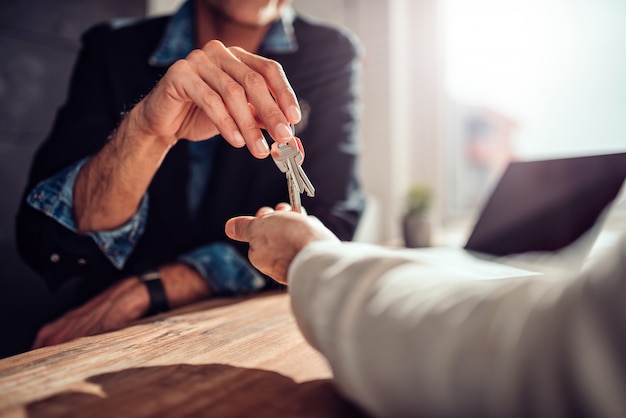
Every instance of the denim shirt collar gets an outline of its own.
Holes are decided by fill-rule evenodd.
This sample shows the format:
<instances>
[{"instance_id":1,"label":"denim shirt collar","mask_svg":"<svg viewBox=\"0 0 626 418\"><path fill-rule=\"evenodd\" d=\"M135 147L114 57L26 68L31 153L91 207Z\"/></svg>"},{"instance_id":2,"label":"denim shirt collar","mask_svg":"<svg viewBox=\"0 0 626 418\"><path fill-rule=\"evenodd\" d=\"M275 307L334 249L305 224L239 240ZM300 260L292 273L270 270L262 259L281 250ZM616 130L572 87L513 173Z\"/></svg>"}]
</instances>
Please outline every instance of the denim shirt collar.
<instances>
[{"instance_id":1,"label":"denim shirt collar","mask_svg":"<svg viewBox=\"0 0 626 418\"><path fill-rule=\"evenodd\" d=\"M149 59L149 64L155 66L167 66L179 59L185 58L195 47L194 42L194 22L192 4L192 0L187 0L171 18L158 46ZM298 47L293 28L293 22L295 18L295 10L290 6L285 6L281 14L281 18L273 23L266 34L257 53L262 55L272 53L288 53L295 52Z\"/></svg>"}]
</instances>

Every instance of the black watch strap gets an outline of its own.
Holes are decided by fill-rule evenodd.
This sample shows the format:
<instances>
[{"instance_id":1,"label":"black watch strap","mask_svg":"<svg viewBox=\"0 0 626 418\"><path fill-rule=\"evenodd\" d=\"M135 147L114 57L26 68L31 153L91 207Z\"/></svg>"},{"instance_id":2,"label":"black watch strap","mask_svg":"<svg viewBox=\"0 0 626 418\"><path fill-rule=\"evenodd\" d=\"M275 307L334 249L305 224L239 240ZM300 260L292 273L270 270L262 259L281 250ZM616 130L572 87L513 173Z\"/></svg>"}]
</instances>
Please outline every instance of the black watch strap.
<instances>
[{"instance_id":1,"label":"black watch strap","mask_svg":"<svg viewBox=\"0 0 626 418\"><path fill-rule=\"evenodd\" d=\"M169 311L169 305L159 271L157 270L144 273L140 277L143 282L146 286L149 294L150 304L146 316L151 316L159 313Z\"/></svg>"}]
</instances>

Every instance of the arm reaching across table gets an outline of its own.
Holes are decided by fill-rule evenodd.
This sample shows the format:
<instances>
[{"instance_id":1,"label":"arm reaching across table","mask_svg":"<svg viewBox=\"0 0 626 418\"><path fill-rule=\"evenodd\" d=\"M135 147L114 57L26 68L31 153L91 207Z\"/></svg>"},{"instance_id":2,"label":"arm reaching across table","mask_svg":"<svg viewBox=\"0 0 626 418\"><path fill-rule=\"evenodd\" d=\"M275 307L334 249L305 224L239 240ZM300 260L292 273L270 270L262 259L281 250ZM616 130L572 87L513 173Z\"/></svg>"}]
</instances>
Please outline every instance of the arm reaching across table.
<instances>
[{"instance_id":1,"label":"arm reaching across table","mask_svg":"<svg viewBox=\"0 0 626 418\"><path fill-rule=\"evenodd\" d=\"M374 246L339 242L316 220L295 214L264 209L257 216L231 219L225 226L230 238L250 242L250 261L260 269L281 282L288 282L292 300L292 308L301 330L309 342L325 355L332 367L335 379L344 393L375 416L500 417L530 416L539 417L571 416L618 417L626 415L626 336L626 305L622 302L626 289L626 236L610 254L579 274L568 277L535 276L502 280L478 281L432 266L420 264L390 250Z\"/></svg>"}]
</instances>

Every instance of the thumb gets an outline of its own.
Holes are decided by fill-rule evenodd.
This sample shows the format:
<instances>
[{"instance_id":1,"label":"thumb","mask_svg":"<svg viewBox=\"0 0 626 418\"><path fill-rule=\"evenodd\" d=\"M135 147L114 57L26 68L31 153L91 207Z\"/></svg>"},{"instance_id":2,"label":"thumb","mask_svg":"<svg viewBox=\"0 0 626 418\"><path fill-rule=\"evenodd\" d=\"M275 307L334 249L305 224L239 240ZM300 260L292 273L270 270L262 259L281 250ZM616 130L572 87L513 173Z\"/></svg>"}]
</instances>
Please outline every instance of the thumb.
<instances>
[{"instance_id":1,"label":"thumb","mask_svg":"<svg viewBox=\"0 0 626 418\"><path fill-rule=\"evenodd\" d=\"M236 241L249 242L250 236L250 222L256 218L250 216L238 216L240 217L235 217L228 220L225 225L225 232L228 237Z\"/></svg>"}]
</instances>

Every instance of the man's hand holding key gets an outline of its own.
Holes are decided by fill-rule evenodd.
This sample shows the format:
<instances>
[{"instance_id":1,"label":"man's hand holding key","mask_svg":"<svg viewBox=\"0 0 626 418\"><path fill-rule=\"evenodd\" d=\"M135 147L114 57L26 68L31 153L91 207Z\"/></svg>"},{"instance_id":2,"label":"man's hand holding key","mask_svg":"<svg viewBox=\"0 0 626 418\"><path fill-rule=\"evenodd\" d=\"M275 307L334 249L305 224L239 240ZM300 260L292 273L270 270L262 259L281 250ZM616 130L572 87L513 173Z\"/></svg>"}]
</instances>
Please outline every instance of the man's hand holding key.
<instances>
[{"instance_id":1,"label":"man's hand holding key","mask_svg":"<svg viewBox=\"0 0 626 418\"><path fill-rule=\"evenodd\" d=\"M286 174L290 203L293 211L301 213L302 209L300 194L306 192L307 196L313 197L315 192L314 188L301 166L304 158L304 155L300 141L295 136L292 140L286 143L281 143L273 142L271 149L271 155L280 171Z\"/></svg>"}]
</instances>

